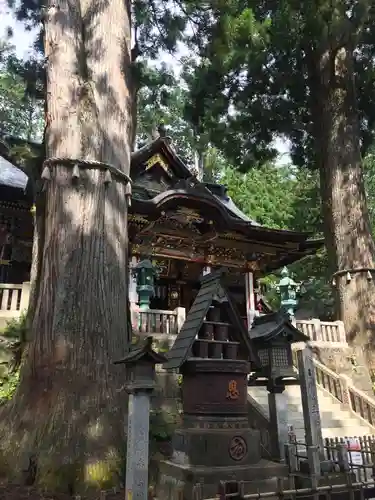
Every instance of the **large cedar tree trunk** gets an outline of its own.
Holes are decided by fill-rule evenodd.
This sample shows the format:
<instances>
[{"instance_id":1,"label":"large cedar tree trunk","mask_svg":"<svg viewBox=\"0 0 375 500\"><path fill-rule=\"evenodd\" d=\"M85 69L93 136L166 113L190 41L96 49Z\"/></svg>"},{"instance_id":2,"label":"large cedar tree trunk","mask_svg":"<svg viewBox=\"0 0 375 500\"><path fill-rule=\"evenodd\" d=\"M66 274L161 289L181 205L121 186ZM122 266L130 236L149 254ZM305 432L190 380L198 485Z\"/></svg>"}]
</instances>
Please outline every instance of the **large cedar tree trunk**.
<instances>
[{"instance_id":1,"label":"large cedar tree trunk","mask_svg":"<svg viewBox=\"0 0 375 500\"><path fill-rule=\"evenodd\" d=\"M51 170L51 181L46 181L46 206L40 279L30 345L21 372L21 381L8 416L13 428L2 445L9 445L18 460L24 452L34 453L33 463L37 463L36 480L54 489L64 487L71 491L91 484L98 487L117 481L112 469L118 470L125 451L124 425L127 403L122 386L124 382L124 370L113 365L113 361L124 355L129 345L130 334L127 320L128 262L127 208L124 185L114 181L107 187L104 183L104 171L81 169L79 181L72 182L72 169L59 164ZM47 104L48 112L46 158L61 157L100 160L111 164L128 174L130 166L131 101L127 79L130 67L130 2L123 0L49 0L45 23L45 49L47 60Z\"/></svg>"},{"instance_id":2,"label":"large cedar tree trunk","mask_svg":"<svg viewBox=\"0 0 375 500\"><path fill-rule=\"evenodd\" d=\"M353 64L354 63L353 50L349 47L342 47L337 50L328 50L321 55L317 69L320 77L315 88L317 105L315 119L319 149L322 194L326 244L333 272L349 269L351 279L345 273L336 277L337 300L340 317L344 322L348 341L356 348L359 365L364 354L370 369L375 369L375 350L374 346L375 322L375 289L373 280L369 280L366 272L355 273L350 270L362 268L374 268L375 252L365 194L360 147L360 135L355 88Z\"/></svg>"}]
</instances>

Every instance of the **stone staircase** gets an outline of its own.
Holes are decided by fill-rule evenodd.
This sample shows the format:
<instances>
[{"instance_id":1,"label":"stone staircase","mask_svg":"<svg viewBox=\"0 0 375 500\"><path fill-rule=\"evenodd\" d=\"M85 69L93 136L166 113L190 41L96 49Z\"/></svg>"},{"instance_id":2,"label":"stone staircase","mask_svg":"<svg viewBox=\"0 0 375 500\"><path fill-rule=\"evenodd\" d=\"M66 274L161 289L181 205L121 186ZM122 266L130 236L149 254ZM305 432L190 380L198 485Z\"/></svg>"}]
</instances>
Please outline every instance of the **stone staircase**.
<instances>
[{"instance_id":1,"label":"stone staircase","mask_svg":"<svg viewBox=\"0 0 375 500\"><path fill-rule=\"evenodd\" d=\"M315 377L317 383L319 406L321 418L323 438L363 437L375 434L375 398L369 396L354 386L353 381L347 376L343 374L338 374L314 358ZM248 387L248 416L251 427L261 430L262 445L267 455L272 449L272 431L269 421L268 398L267 390L263 387ZM305 436L301 398L300 385L286 387L285 393L288 403L288 424L292 425L298 442L305 442ZM297 350L304 346L293 348L294 365L297 366Z\"/></svg>"},{"instance_id":2,"label":"stone staircase","mask_svg":"<svg viewBox=\"0 0 375 500\"><path fill-rule=\"evenodd\" d=\"M320 413L321 417L323 438L350 437L370 435L375 434L375 428L358 415L344 405L327 391L318 385L318 394ZM300 385L287 387L285 391L285 396L288 402L288 424L292 426L298 442L305 442L305 436L300 389ZM248 399L250 404L256 405L258 411L262 412L265 417L269 420L268 401L268 394L266 388L260 387L249 387L248 392Z\"/></svg>"}]
</instances>

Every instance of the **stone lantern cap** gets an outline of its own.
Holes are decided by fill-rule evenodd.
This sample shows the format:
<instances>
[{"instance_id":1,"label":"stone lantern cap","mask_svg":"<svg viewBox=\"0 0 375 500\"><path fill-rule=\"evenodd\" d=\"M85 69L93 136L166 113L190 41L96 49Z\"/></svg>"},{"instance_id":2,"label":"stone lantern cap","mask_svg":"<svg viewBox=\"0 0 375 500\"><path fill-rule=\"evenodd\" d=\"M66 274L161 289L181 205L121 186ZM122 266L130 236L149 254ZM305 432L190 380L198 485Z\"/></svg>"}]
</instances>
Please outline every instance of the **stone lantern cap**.
<instances>
[{"instance_id":1,"label":"stone lantern cap","mask_svg":"<svg viewBox=\"0 0 375 500\"><path fill-rule=\"evenodd\" d=\"M288 315L282 311L279 311L261 316L255 318L249 333L251 341L260 341L269 342L280 337L286 337L289 343L306 342L311 340L292 324Z\"/></svg>"},{"instance_id":2,"label":"stone lantern cap","mask_svg":"<svg viewBox=\"0 0 375 500\"><path fill-rule=\"evenodd\" d=\"M277 285L278 290L279 289L286 286L291 286L297 288L299 288L301 284L294 281L292 277L290 276L289 271L287 267L284 267L281 272L282 277Z\"/></svg>"},{"instance_id":3,"label":"stone lantern cap","mask_svg":"<svg viewBox=\"0 0 375 500\"><path fill-rule=\"evenodd\" d=\"M145 269L156 270L156 266L153 265L150 259L144 259L140 261L133 267L133 270Z\"/></svg>"},{"instance_id":4,"label":"stone lantern cap","mask_svg":"<svg viewBox=\"0 0 375 500\"><path fill-rule=\"evenodd\" d=\"M131 350L125 357L114 362L114 364L125 364L127 369L126 372L126 388L129 392L133 392L137 390L152 390L155 385L155 365L164 363L167 359L164 355L155 351L152 347L153 338L150 336L145 341L142 347Z\"/></svg>"},{"instance_id":5,"label":"stone lantern cap","mask_svg":"<svg viewBox=\"0 0 375 500\"><path fill-rule=\"evenodd\" d=\"M291 378L291 384L296 377L296 373L293 366L293 361L291 345L297 342L306 342L310 339L294 326L290 320L288 315L282 311L279 311L255 318L252 327L249 332L250 339L252 343L257 356L257 367L253 376L249 381L251 385L255 380L261 376L266 378L268 386L274 388L275 384L281 386L281 382ZM256 385L262 385L264 382L259 381Z\"/></svg>"}]
</instances>

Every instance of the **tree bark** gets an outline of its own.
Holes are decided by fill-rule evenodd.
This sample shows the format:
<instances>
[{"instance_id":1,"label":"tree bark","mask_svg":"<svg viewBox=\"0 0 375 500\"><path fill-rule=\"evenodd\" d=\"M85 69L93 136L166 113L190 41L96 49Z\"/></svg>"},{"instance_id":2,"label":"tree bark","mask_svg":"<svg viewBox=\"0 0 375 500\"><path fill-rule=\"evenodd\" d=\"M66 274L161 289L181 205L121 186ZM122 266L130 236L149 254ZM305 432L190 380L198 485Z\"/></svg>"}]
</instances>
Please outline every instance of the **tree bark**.
<instances>
[{"instance_id":1,"label":"tree bark","mask_svg":"<svg viewBox=\"0 0 375 500\"><path fill-rule=\"evenodd\" d=\"M44 244L45 226L45 204L44 195L41 193L35 193L35 200L34 227L33 236L32 261L30 275L30 292L29 303L26 315L26 328L27 336L26 341L31 341L31 331L38 300L41 275L42 256Z\"/></svg>"},{"instance_id":2,"label":"tree bark","mask_svg":"<svg viewBox=\"0 0 375 500\"><path fill-rule=\"evenodd\" d=\"M127 205L124 185L114 180L109 186L104 184L104 172L81 168L79 180L73 181L71 168L59 164L51 170L51 180L46 182L46 204L42 262L36 309L32 326L32 339L21 372L21 381L11 407L12 432L3 444L9 444L17 458L25 451L33 453L37 467L34 474L38 483L54 489L64 489L72 493L90 487L102 488L117 482L125 451L124 421L128 402L123 391L124 372L112 363L128 351L130 335L127 315L128 271ZM47 60L47 158L73 158L104 161L129 174L130 164L131 102L127 79L130 65L130 5L127 1L89 0L49 0L45 28L45 49ZM21 445L15 454L15 439Z\"/></svg>"},{"instance_id":3,"label":"tree bark","mask_svg":"<svg viewBox=\"0 0 375 500\"><path fill-rule=\"evenodd\" d=\"M318 138L322 196L326 243L335 271L352 270L349 281L347 273L336 276L336 283L340 318L344 321L348 341L355 347L359 358L365 355L370 370L375 368L374 336L375 326L375 292L373 280L369 280L366 272L354 272L360 268L374 268L375 249L371 231L365 193L360 150L360 138L353 65L354 61L353 49L347 46L334 50L328 50L321 55L317 70L320 75L319 85L311 91L317 92L315 101L319 103L315 117L316 130L320 127L320 134Z\"/></svg>"}]
</instances>

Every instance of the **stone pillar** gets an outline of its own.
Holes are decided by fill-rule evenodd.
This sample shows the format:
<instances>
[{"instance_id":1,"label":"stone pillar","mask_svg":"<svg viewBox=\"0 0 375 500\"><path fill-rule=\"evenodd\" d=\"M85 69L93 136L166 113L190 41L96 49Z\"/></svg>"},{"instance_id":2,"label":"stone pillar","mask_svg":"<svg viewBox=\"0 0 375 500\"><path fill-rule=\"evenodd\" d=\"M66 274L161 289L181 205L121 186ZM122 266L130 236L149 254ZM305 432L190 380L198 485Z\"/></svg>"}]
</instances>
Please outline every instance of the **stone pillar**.
<instances>
[{"instance_id":1,"label":"stone pillar","mask_svg":"<svg viewBox=\"0 0 375 500\"><path fill-rule=\"evenodd\" d=\"M287 400L285 392L285 386L281 385L279 386L274 386L269 388L268 398L270 421L270 426L272 434L271 437L275 444L274 451L275 449L275 457L279 457L280 461L285 461L285 445L289 440L289 434Z\"/></svg>"},{"instance_id":2,"label":"stone pillar","mask_svg":"<svg viewBox=\"0 0 375 500\"><path fill-rule=\"evenodd\" d=\"M183 324L184 324L186 317L186 309L183 307L178 307L174 310L176 313L176 329L177 331L172 333L174 334L178 333L181 329Z\"/></svg>"},{"instance_id":3,"label":"stone pillar","mask_svg":"<svg viewBox=\"0 0 375 500\"><path fill-rule=\"evenodd\" d=\"M23 282L21 292L20 309L21 313L27 311L29 305L30 295L30 282Z\"/></svg>"},{"instance_id":4,"label":"stone pillar","mask_svg":"<svg viewBox=\"0 0 375 500\"><path fill-rule=\"evenodd\" d=\"M150 394L140 389L130 393L128 407L128 432L126 472L126 493L125 498L128 500L147 500L148 498L149 438Z\"/></svg>"},{"instance_id":5,"label":"stone pillar","mask_svg":"<svg viewBox=\"0 0 375 500\"><path fill-rule=\"evenodd\" d=\"M250 330L255 317L257 314L255 307L255 302L254 281L254 277L252 272L245 273L245 280L246 302L246 308L247 316L248 330Z\"/></svg>"},{"instance_id":6,"label":"stone pillar","mask_svg":"<svg viewBox=\"0 0 375 500\"><path fill-rule=\"evenodd\" d=\"M204 276L211 273L211 268L210 266L206 266L203 268L202 275Z\"/></svg>"},{"instance_id":7,"label":"stone pillar","mask_svg":"<svg viewBox=\"0 0 375 500\"><path fill-rule=\"evenodd\" d=\"M129 394L128 411L127 452L126 473L126 500L148 500L149 442L150 397L155 387L155 365L167 362L166 357L152 349L153 337L148 337L141 348L132 349L124 358L114 362L115 366L124 364L126 368L126 379L125 388Z\"/></svg>"},{"instance_id":8,"label":"stone pillar","mask_svg":"<svg viewBox=\"0 0 375 500\"><path fill-rule=\"evenodd\" d=\"M297 352L298 367L301 391L301 397L305 430L306 445L309 446L318 447L319 456L322 461L324 460L324 447L322 435L321 421L316 383L315 368L313 362L312 353L309 348L306 348Z\"/></svg>"}]
</instances>

